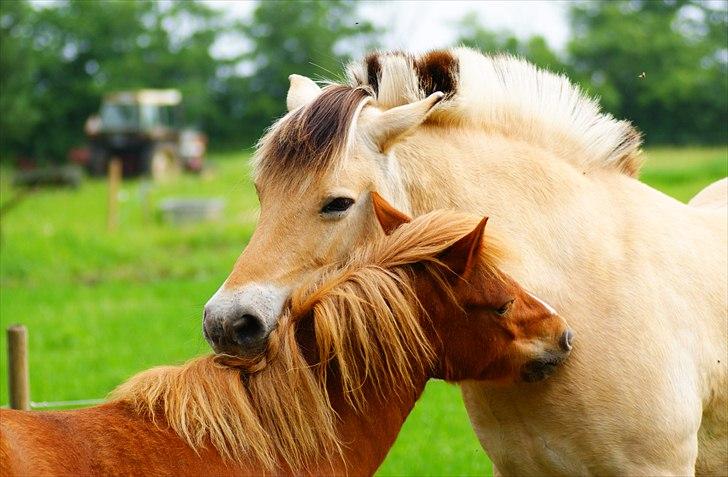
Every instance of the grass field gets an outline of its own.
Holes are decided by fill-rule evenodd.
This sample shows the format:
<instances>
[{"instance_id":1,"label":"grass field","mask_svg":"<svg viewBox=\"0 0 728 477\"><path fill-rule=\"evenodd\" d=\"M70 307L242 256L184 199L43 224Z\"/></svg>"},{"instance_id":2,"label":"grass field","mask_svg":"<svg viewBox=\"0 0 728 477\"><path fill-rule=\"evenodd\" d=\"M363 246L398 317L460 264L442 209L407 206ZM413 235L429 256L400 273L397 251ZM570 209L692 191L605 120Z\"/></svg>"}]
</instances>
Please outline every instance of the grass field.
<instances>
[{"instance_id":1,"label":"grass field","mask_svg":"<svg viewBox=\"0 0 728 477\"><path fill-rule=\"evenodd\" d=\"M105 231L106 191L104 182L89 180L78 190L47 190L28 197L3 220L0 247L0 318L3 328L16 321L27 325L30 333L31 392L33 401L71 400L101 397L133 373L154 365L179 362L209 351L200 333L202 306L222 282L254 228L256 198L247 176L246 153L214 155L215 173L207 178L184 177L174 183L152 187L143 201L145 186L137 180L124 183L121 193L121 227L113 235ZM433 381L408 421L379 475L490 475L491 469L469 425L456 387ZM706 185L728 174L728 151L722 148L649 149L642 180L684 202ZM173 196L198 196L221 197L226 200L225 221L176 228L158 221L153 212L145 213L145 202L153 208L163 198ZM2 356L0 384L0 403L7 403L5 335L1 335ZM4 168L0 180L0 203L5 203L14 193L9 184L11 172Z\"/></svg>"}]
</instances>

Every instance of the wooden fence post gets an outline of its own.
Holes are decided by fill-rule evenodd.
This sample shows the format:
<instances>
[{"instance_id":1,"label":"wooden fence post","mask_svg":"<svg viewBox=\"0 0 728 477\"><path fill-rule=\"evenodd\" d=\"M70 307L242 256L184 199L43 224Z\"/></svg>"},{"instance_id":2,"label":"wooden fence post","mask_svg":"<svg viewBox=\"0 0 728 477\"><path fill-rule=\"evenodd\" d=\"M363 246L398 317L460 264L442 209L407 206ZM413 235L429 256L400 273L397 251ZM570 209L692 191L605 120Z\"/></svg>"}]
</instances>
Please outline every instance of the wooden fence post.
<instances>
[{"instance_id":1,"label":"wooden fence post","mask_svg":"<svg viewBox=\"0 0 728 477\"><path fill-rule=\"evenodd\" d=\"M119 188L122 178L122 165L121 160L117 158L114 158L109 161L108 172L108 206L107 229L109 231L115 231L118 227L119 219L118 200Z\"/></svg>"},{"instance_id":2,"label":"wooden fence post","mask_svg":"<svg viewBox=\"0 0 728 477\"><path fill-rule=\"evenodd\" d=\"M8 366L10 405L11 409L30 410L30 393L28 359L27 328L22 325L11 325L7 330L8 354Z\"/></svg>"}]
</instances>

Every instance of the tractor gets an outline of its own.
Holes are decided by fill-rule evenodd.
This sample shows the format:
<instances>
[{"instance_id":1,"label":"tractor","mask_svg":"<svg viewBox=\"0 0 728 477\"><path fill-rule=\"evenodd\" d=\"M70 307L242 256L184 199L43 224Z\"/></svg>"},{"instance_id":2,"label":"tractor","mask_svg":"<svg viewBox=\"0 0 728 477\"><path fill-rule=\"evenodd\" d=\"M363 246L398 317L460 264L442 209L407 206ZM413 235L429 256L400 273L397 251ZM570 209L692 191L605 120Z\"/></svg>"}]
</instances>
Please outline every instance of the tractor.
<instances>
[{"instance_id":1,"label":"tractor","mask_svg":"<svg viewBox=\"0 0 728 477\"><path fill-rule=\"evenodd\" d=\"M114 92L104 96L99 113L86 120L85 131L89 141L88 170L92 175L105 175L110 159L120 159L124 177L132 176L149 175L156 180L169 176L182 169L199 173L203 166L207 143L205 135L191 128L183 128L182 94L177 90L171 89L162 90L144 89L143 90Z\"/></svg>"}]
</instances>

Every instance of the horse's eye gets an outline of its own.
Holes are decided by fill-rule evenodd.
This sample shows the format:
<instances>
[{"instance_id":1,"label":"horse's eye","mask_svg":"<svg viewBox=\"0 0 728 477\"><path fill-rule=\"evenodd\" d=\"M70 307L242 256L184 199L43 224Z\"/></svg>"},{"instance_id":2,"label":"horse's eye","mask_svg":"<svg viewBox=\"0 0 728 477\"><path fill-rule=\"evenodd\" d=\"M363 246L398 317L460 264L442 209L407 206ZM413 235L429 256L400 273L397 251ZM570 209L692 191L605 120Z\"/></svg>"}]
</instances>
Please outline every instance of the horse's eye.
<instances>
[{"instance_id":1,"label":"horse's eye","mask_svg":"<svg viewBox=\"0 0 728 477\"><path fill-rule=\"evenodd\" d=\"M337 197L328 202L321 210L321 214L331 214L339 212L343 212L350 208L354 204L355 200L347 197Z\"/></svg>"},{"instance_id":2,"label":"horse's eye","mask_svg":"<svg viewBox=\"0 0 728 477\"><path fill-rule=\"evenodd\" d=\"M500 316L505 316L510 310L514 301L515 300L510 300L496 310L496 314Z\"/></svg>"}]
</instances>

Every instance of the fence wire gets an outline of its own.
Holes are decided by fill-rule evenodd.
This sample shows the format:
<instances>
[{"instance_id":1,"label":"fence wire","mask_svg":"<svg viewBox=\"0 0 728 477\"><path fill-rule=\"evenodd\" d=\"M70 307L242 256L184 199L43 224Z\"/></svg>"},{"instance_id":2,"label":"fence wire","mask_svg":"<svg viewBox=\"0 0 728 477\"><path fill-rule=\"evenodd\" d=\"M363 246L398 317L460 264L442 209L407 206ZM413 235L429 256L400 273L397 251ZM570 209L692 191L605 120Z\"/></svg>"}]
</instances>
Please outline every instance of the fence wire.
<instances>
[{"instance_id":1,"label":"fence wire","mask_svg":"<svg viewBox=\"0 0 728 477\"><path fill-rule=\"evenodd\" d=\"M105 402L105 399L84 399L80 400L60 401L47 401L37 402L31 401L30 404L31 409L41 409L62 408L84 406L90 406L100 404ZM9 404L5 404L0 407L5 408L9 408Z\"/></svg>"}]
</instances>

